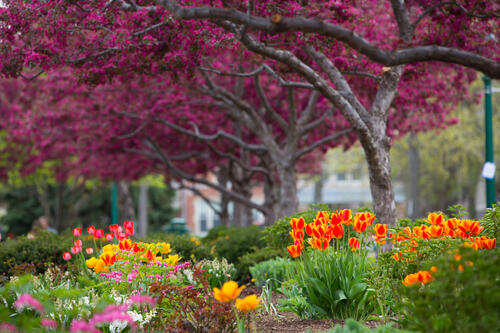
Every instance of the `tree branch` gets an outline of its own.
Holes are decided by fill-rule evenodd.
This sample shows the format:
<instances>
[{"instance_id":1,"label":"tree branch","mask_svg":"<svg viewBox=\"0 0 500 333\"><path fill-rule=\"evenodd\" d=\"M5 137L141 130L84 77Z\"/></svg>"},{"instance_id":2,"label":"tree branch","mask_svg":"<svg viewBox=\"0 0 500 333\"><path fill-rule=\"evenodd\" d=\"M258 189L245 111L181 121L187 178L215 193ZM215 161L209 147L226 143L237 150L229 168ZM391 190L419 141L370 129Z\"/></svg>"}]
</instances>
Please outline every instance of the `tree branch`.
<instances>
[{"instance_id":1,"label":"tree branch","mask_svg":"<svg viewBox=\"0 0 500 333\"><path fill-rule=\"evenodd\" d=\"M308 122L309 122L312 117L314 109L315 109L320 96L320 93L316 90L311 93L307 105L304 110L303 110L299 119L298 122L299 127L301 127L307 123Z\"/></svg>"},{"instance_id":2,"label":"tree branch","mask_svg":"<svg viewBox=\"0 0 500 333\"><path fill-rule=\"evenodd\" d=\"M258 94L266 111L274 121L276 121L281 128L283 129L287 129L288 125L284 119L274 110L270 104L260 83L259 76L255 75L257 76L254 76L254 84Z\"/></svg>"},{"instance_id":3,"label":"tree branch","mask_svg":"<svg viewBox=\"0 0 500 333\"><path fill-rule=\"evenodd\" d=\"M261 205L257 204L245 197L237 193L228 190L222 186L213 183L205 179L190 175L177 168L173 164L168 158L154 142L149 139L144 139L144 142L159 155L162 161L173 174L180 178L184 179L188 181L205 185L228 195L231 199L242 203L242 204L267 214L267 209Z\"/></svg>"},{"instance_id":4,"label":"tree branch","mask_svg":"<svg viewBox=\"0 0 500 333\"><path fill-rule=\"evenodd\" d=\"M335 140L344 135L353 131L353 130L349 128L349 129L342 130L332 135L325 137L318 141L317 141L309 146L300 150L294 155L294 159L298 159L306 154L310 153L310 152L324 144L330 141Z\"/></svg>"},{"instance_id":5,"label":"tree branch","mask_svg":"<svg viewBox=\"0 0 500 333\"><path fill-rule=\"evenodd\" d=\"M397 23L399 28L399 34L401 39L406 42L410 42L412 38L413 32L414 31L409 19L407 10L405 5L404 0L391 0L391 3L395 17Z\"/></svg>"},{"instance_id":6,"label":"tree branch","mask_svg":"<svg viewBox=\"0 0 500 333\"><path fill-rule=\"evenodd\" d=\"M243 25L250 29L276 34L282 32L298 31L304 33L314 33L325 36L331 37L346 44L350 47L374 61L389 67L424 61L439 61L458 64L478 70L495 79L500 78L500 62L488 58L472 52L439 46L419 46L393 51L384 50L372 44L355 32L338 25L323 21L301 17L282 17L279 23L273 23L271 19L253 16L243 12L232 9L205 7L181 7L173 0L154 0L157 4L167 9L177 18L186 20L195 19L206 19L211 20L215 23L222 26L220 22L224 20L237 24Z\"/></svg>"}]
</instances>

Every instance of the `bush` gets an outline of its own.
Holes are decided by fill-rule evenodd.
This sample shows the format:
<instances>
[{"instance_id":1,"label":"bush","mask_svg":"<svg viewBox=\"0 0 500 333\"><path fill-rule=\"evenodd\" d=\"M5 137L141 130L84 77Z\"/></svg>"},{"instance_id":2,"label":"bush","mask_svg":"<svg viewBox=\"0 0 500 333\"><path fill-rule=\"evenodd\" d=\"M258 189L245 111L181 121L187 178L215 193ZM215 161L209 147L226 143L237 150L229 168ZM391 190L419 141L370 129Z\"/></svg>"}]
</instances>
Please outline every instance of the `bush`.
<instances>
[{"instance_id":1,"label":"bush","mask_svg":"<svg viewBox=\"0 0 500 333\"><path fill-rule=\"evenodd\" d=\"M437 272L433 274L433 280L423 286L420 282L408 287L401 285L401 291L404 297L403 305L405 312L403 323L404 327L426 332L495 332L500 330L500 286L499 282L500 270L500 249L476 251L470 248L461 247L457 252L450 252L430 263L428 269L433 266L437 267Z\"/></svg>"},{"instance_id":2,"label":"bush","mask_svg":"<svg viewBox=\"0 0 500 333\"><path fill-rule=\"evenodd\" d=\"M487 208L485 213L482 219L480 224L484 226L483 234L488 237L493 237L499 239L500 237L500 203L498 204L493 204L492 208Z\"/></svg>"},{"instance_id":3,"label":"bush","mask_svg":"<svg viewBox=\"0 0 500 333\"><path fill-rule=\"evenodd\" d=\"M197 261L204 259L213 259L210 249L206 244L201 243L195 238L191 236L187 235L181 235L161 233L153 233L142 239L140 241L148 243L165 242L171 244L172 252L178 254L185 260Z\"/></svg>"},{"instance_id":4,"label":"bush","mask_svg":"<svg viewBox=\"0 0 500 333\"><path fill-rule=\"evenodd\" d=\"M27 263L32 264L36 266L36 273L42 273L49 262L58 265L66 263L62 257L63 252L68 252L73 243L73 237L69 234L58 235L48 232L43 232L33 239L29 239L23 236L0 243L0 274L12 275L15 270L19 270L22 266L26 266L28 270L26 273L30 272ZM24 272L17 271L16 274L20 274Z\"/></svg>"},{"instance_id":5,"label":"bush","mask_svg":"<svg viewBox=\"0 0 500 333\"><path fill-rule=\"evenodd\" d=\"M371 332L380 333L387 333L400 332L402 333L407 331L400 330L395 328L390 325L379 326L373 329L371 329L364 325L356 321L351 319L347 319L343 326L338 324L332 329L324 333L373 333Z\"/></svg>"},{"instance_id":6,"label":"bush","mask_svg":"<svg viewBox=\"0 0 500 333\"><path fill-rule=\"evenodd\" d=\"M245 254L239 258L237 266L237 273L236 278L241 282L249 280L251 267L257 264L276 257L284 255L284 251L266 247L266 248L257 249L255 252L250 252Z\"/></svg>"},{"instance_id":7,"label":"bush","mask_svg":"<svg viewBox=\"0 0 500 333\"><path fill-rule=\"evenodd\" d=\"M233 263L238 268L239 258L246 254L254 251L265 246L265 244L261 237L262 230L256 226L251 226L239 228L235 227L229 228L219 228L216 232L217 237L210 236L209 238L203 240L203 243L213 245L216 256L226 258L231 263Z\"/></svg>"},{"instance_id":8,"label":"bush","mask_svg":"<svg viewBox=\"0 0 500 333\"><path fill-rule=\"evenodd\" d=\"M289 265L290 259L286 258L279 257L274 259L263 261L249 268L250 272L252 276L255 280L255 284L260 287L267 285L273 290L277 290L281 285L287 279L286 274L287 266Z\"/></svg>"}]
</instances>

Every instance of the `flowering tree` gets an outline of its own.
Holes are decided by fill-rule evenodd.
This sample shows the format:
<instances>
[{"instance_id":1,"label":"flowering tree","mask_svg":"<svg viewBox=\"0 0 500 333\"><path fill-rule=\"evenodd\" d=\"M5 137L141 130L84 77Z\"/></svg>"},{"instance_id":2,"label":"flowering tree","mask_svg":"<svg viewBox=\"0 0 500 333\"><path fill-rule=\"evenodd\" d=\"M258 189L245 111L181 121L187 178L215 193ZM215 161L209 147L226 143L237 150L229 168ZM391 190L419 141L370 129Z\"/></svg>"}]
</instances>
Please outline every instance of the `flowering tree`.
<instances>
[{"instance_id":1,"label":"flowering tree","mask_svg":"<svg viewBox=\"0 0 500 333\"><path fill-rule=\"evenodd\" d=\"M7 75L36 76L42 70L64 65L74 66L78 79L94 84L102 83L114 76L123 78L134 72L164 74L174 79L192 77L193 69L221 54L221 50L237 51L244 48L243 56L250 60L264 56L281 77L300 79L302 86L315 90L337 108L349 123L363 147L369 168L372 195L377 216L389 225L395 222L394 197L390 176L389 153L392 139L411 129L423 130L433 126L444 126L443 119L449 109L447 104L461 96L449 96L445 89L454 88L460 91L473 75L466 67L478 70L494 78L500 78L499 46L498 42L499 4L487 0L470 3L423 0L382 2L369 0L343 3L328 1L205 1L112 1L60 2L56 1L28 2L14 0L2 12L2 72ZM406 109L404 101L417 99L421 109ZM418 91L408 83L424 77ZM390 123L398 119L401 125L391 131ZM26 75L25 66L34 69L33 73ZM396 107L398 97L403 102L401 107ZM365 81L360 85L355 84L360 78Z\"/></svg>"}]
</instances>

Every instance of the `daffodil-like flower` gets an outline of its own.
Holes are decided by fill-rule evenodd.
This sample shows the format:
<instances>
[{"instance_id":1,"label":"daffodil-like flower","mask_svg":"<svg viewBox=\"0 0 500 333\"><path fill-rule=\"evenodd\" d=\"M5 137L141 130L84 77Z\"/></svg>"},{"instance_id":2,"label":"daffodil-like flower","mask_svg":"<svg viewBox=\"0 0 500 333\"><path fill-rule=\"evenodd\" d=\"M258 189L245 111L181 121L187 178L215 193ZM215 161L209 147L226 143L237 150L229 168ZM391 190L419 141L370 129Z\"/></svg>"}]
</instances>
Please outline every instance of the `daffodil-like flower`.
<instances>
[{"instance_id":1,"label":"daffodil-like flower","mask_svg":"<svg viewBox=\"0 0 500 333\"><path fill-rule=\"evenodd\" d=\"M98 261L99 260L94 257L89 258L91 259L86 260L86 264L88 268L92 268L91 269L95 267Z\"/></svg>"},{"instance_id":2,"label":"daffodil-like flower","mask_svg":"<svg viewBox=\"0 0 500 333\"><path fill-rule=\"evenodd\" d=\"M259 306L261 299L262 298L258 297L254 294L253 294L241 299L236 299L236 303L235 305L238 310L245 312L253 310Z\"/></svg>"},{"instance_id":3,"label":"daffodil-like flower","mask_svg":"<svg viewBox=\"0 0 500 333\"><path fill-rule=\"evenodd\" d=\"M238 287L238 286L237 282L233 281L229 281L224 283L221 289L217 288L213 289L215 299L221 302L230 302L236 298L238 297L241 292L245 287L245 286Z\"/></svg>"}]
</instances>

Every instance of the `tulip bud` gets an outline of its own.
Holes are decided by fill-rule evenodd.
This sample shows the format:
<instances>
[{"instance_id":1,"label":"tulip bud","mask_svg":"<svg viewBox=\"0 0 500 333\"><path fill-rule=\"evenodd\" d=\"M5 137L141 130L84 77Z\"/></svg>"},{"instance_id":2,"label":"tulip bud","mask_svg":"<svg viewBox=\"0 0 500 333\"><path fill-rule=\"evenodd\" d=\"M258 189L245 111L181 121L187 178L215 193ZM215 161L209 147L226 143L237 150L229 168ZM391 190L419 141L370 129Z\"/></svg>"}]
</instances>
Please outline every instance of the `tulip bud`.
<instances>
[{"instance_id":1,"label":"tulip bud","mask_svg":"<svg viewBox=\"0 0 500 333\"><path fill-rule=\"evenodd\" d=\"M95 231L95 237L100 238L102 238L104 234L103 229L98 229L96 230Z\"/></svg>"},{"instance_id":2,"label":"tulip bud","mask_svg":"<svg viewBox=\"0 0 500 333\"><path fill-rule=\"evenodd\" d=\"M94 235L95 231L95 227L93 226L91 226L87 228L88 234L90 235Z\"/></svg>"},{"instance_id":3,"label":"tulip bud","mask_svg":"<svg viewBox=\"0 0 500 333\"><path fill-rule=\"evenodd\" d=\"M75 237L79 237L81 235L82 229L80 228L74 228L73 231L73 236Z\"/></svg>"},{"instance_id":4,"label":"tulip bud","mask_svg":"<svg viewBox=\"0 0 500 333\"><path fill-rule=\"evenodd\" d=\"M105 236L105 240L109 242L113 241L113 237L114 238L112 233L106 233Z\"/></svg>"},{"instance_id":5,"label":"tulip bud","mask_svg":"<svg viewBox=\"0 0 500 333\"><path fill-rule=\"evenodd\" d=\"M71 259L71 254L68 252L64 252L63 255L62 254L64 260L67 261Z\"/></svg>"},{"instance_id":6,"label":"tulip bud","mask_svg":"<svg viewBox=\"0 0 500 333\"><path fill-rule=\"evenodd\" d=\"M75 240L74 243L76 247L82 247L82 241L80 240Z\"/></svg>"},{"instance_id":7,"label":"tulip bud","mask_svg":"<svg viewBox=\"0 0 500 333\"><path fill-rule=\"evenodd\" d=\"M78 246L74 246L70 248L71 253L74 255L75 255L82 251L82 248Z\"/></svg>"},{"instance_id":8,"label":"tulip bud","mask_svg":"<svg viewBox=\"0 0 500 333\"><path fill-rule=\"evenodd\" d=\"M86 248L86 253L89 254L89 255L93 253L93 248Z\"/></svg>"}]
</instances>

